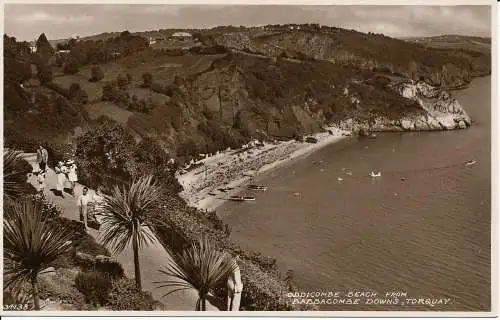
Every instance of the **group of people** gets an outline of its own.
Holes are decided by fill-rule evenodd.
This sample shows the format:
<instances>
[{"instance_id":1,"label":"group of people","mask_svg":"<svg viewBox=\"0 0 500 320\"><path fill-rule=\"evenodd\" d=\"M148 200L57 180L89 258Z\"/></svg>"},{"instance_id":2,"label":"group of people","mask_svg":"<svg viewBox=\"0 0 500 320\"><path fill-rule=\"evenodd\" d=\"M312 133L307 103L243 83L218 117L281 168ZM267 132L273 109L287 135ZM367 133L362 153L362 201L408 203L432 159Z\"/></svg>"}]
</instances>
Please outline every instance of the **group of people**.
<instances>
[{"instance_id":1,"label":"group of people","mask_svg":"<svg viewBox=\"0 0 500 320\"><path fill-rule=\"evenodd\" d=\"M78 180L77 171L77 167L74 160L68 160L64 162L60 160L54 169L57 177L57 181L55 193L58 196L64 198L63 192L65 188L66 183L69 182L69 194L74 195L74 190L76 183ZM39 146L37 150L37 162L40 170L36 171L38 186L38 191L43 192L45 188L45 179L48 167L48 152L43 146Z\"/></svg>"},{"instance_id":2,"label":"group of people","mask_svg":"<svg viewBox=\"0 0 500 320\"><path fill-rule=\"evenodd\" d=\"M68 193L74 196L74 190L76 183L78 180L77 171L77 167L74 160L68 160L64 162L63 161L59 161L54 170L57 176L56 194L64 198L63 192L65 188L66 183L69 182L69 191Z\"/></svg>"}]
</instances>

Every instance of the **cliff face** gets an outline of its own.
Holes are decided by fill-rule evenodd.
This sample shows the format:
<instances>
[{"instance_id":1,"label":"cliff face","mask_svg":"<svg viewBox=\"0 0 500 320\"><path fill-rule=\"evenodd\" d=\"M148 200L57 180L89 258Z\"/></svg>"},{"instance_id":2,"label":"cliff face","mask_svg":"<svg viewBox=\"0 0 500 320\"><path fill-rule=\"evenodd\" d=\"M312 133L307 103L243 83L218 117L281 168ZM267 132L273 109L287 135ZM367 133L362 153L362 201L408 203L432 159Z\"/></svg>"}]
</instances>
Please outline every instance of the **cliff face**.
<instances>
[{"instance_id":1,"label":"cliff face","mask_svg":"<svg viewBox=\"0 0 500 320\"><path fill-rule=\"evenodd\" d=\"M366 34L354 31L335 28L324 28L313 30L292 29L281 27L262 30L249 30L218 33L214 35L215 42L221 45L243 51L257 53L269 56L284 56L302 58L306 57L328 61L343 65L350 65L367 70L385 70L385 72L400 74L415 80L421 79L434 86L441 87L458 87L466 85L474 75L491 72L490 55L483 52L476 52L465 50L452 51L425 47L421 45L374 34Z\"/></svg>"},{"instance_id":2,"label":"cliff face","mask_svg":"<svg viewBox=\"0 0 500 320\"><path fill-rule=\"evenodd\" d=\"M414 82L410 80L392 80L370 72L360 74L359 70L322 61L297 61L278 58L265 58L244 54L232 54L215 62L210 68L180 83L168 106L163 110L154 110L150 118L162 119L168 123L163 132L168 132L170 144L181 145L180 153L189 152L184 148L193 149L200 153L209 153L224 149L228 146L237 146L251 138L267 138L288 139L320 131L326 125L335 125L343 129L356 132L360 129L375 131L434 130L464 128L470 125L471 120L455 99L448 93L422 82ZM164 117L165 110L170 112L170 117Z\"/></svg>"},{"instance_id":3,"label":"cliff face","mask_svg":"<svg viewBox=\"0 0 500 320\"><path fill-rule=\"evenodd\" d=\"M471 125L471 119L459 103L449 92L435 88L423 82L401 82L388 85L393 90L405 98L417 102L420 107L422 112L404 116L396 120L385 117L377 117L368 121L361 121L351 118L338 122L338 126L343 129L355 132L361 129L368 131L416 131L443 130L464 129Z\"/></svg>"}]
</instances>

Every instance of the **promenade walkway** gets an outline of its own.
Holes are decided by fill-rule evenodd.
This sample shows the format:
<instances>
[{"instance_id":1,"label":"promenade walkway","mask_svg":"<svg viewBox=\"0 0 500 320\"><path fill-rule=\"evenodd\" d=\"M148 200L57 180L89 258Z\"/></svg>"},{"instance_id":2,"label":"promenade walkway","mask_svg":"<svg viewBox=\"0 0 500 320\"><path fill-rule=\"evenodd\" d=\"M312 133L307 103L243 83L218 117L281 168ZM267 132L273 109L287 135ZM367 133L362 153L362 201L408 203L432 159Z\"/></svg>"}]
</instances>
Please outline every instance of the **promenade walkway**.
<instances>
[{"instance_id":1,"label":"promenade walkway","mask_svg":"<svg viewBox=\"0 0 500 320\"><path fill-rule=\"evenodd\" d=\"M158 241L139 251L139 255L141 271L143 289L152 293L153 297L164 305L163 309L170 311L194 311L198 295L196 290L184 290L173 293L165 297L161 297L166 293L166 289L157 289L153 281L158 281L160 276L158 269L169 261L170 257L161 244ZM82 194L83 186L77 182L75 189L75 197L64 192L64 198L55 195L51 189L56 189L56 174L52 169L48 169L46 175L44 196L50 201L59 207L62 211L62 216L74 220L79 220L79 211L77 205L77 197ZM131 247L124 250L121 254L114 256L122 265L128 278L134 278L134 269L132 248ZM36 154L32 153L26 154L22 157L31 164L34 170L40 170L36 161ZM90 233L97 241L99 238L99 231L90 228ZM28 180L32 185L36 186L36 176L32 175ZM213 311L219 309L207 302L207 310ZM89 189L90 194L94 193L94 190ZM162 274L160 279L165 279Z\"/></svg>"}]
</instances>

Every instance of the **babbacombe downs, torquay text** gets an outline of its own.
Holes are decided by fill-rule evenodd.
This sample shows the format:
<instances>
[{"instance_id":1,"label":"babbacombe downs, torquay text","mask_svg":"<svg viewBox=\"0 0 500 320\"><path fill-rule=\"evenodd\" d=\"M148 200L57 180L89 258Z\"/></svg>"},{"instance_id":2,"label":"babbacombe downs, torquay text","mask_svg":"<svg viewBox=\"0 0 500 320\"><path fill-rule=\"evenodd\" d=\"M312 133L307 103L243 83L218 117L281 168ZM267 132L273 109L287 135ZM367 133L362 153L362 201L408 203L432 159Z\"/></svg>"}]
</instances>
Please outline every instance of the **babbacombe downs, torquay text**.
<instances>
[{"instance_id":1,"label":"babbacombe downs, torquay text","mask_svg":"<svg viewBox=\"0 0 500 320\"><path fill-rule=\"evenodd\" d=\"M452 303L452 299L444 297L410 297L407 292L399 291L390 291L380 295L378 292L370 291L363 292L361 291L312 291L308 292L291 292L287 293L287 298L293 298L292 303L294 304L313 305L399 305L403 306L408 305L424 305L429 307L433 307L443 305L447 305Z\"/></svg>"}]
</instances>

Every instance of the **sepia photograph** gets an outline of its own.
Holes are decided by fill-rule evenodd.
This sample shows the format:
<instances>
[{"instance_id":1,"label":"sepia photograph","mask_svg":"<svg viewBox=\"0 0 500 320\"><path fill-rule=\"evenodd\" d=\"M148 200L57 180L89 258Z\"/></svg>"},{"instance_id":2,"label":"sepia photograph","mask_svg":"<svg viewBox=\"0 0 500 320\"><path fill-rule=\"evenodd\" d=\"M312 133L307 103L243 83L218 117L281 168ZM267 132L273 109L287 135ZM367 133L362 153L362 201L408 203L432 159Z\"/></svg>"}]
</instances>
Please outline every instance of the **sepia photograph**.
<instances>
[{"instance_id":1,"label":"sepia photograph","mask_svg":"<svg viewBox=\"0 0 500 320\"><path fill-rule=\"evenodd\" d=\"M462 4L351 5L347 4L225 4L7 3L3 5L3 308L3 314L85 311L103 315L115 311L193 312L285 311L284 315L335 314L339 312L458 312L490 314L496 311L497 233L492 162L496 108L494 91L495 2Z\"/></svg>"}]
</instances>

